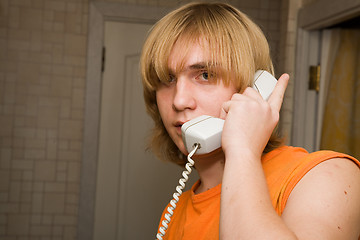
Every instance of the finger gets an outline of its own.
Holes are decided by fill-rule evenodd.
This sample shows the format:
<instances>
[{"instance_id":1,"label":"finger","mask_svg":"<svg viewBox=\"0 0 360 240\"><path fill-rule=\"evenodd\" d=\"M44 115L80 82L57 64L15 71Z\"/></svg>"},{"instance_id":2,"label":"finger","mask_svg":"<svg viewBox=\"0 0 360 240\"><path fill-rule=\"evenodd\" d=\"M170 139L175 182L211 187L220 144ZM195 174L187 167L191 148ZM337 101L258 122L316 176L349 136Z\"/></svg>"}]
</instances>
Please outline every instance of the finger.
<instances>
[{"instance_id":1,"label":"finger","mask_svg":"<svg viewBox=\"0 0 360 240\"><path fill-rule=\"evenodd\" d=\"M255 100L259 101L263 101L263 97L261 95L258 91L251 87L248 87L244 90L243 95Z\"/></svg>"},{"instance_id":2,"label":"finger","mask_svg":"<svg viewBox=\"0 0 360 240\"><path fill-rule=\"evenodd\" d=\"M278 80L278 81L274 89L274 90L268 100L268 102L272 109L278 112L280 111L284 96L289 80L289 75L287 74L283 74Z\"/></svg>"},{"instance_id":3,"label":"finger","mask_svg":"<svg viewBox=\"0 0 360 240\"><path fill-rule=\"evenodd\" d=\"M220 115L221 118L225 118L225 117L227 114L230 108L231 102L232 101L227 101L223 103L222 106L221 112Z\"/></svg>"}]
</instances>

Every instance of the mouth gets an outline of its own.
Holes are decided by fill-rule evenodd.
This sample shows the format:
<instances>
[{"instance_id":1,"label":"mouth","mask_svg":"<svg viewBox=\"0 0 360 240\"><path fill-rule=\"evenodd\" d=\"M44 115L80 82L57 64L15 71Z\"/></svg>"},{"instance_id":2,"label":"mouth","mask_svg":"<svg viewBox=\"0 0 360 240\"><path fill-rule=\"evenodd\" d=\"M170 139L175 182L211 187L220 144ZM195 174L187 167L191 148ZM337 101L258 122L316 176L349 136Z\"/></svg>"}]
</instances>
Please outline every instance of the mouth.
<instances>
[{"instance_id":1,"label":"mouth","mask_svg":"<svg viewBox=\"0 0 360 240\"><path fill-rule=\"evenodd\" d=\"M174 126L176 127L178 134L181 134L181 128L182 126L186 121L185 122L181 121L179 121L175 123Z\"/></svg>"}]
</instances>

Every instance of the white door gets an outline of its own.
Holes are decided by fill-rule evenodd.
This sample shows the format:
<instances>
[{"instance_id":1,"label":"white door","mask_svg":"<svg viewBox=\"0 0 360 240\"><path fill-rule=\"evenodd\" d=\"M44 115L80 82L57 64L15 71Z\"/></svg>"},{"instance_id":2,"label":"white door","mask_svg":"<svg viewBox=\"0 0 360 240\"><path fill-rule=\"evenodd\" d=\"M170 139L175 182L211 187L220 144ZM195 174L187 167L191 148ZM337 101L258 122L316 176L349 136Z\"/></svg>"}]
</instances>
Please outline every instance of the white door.
<instances>
[{"instance_id":1,"label":"white door","mask_svg":"<svg viewBox=\"0 0 360 240\"><path fill-rule=\"evenodd\" d=\"M315 150L317 129L316 131L318 104L318 93L314 90L309 90L309 70L310 66L319 65L320 63L320 53L321 45L320 38L321 34L320 31L314 31L310 32L299 29L298 35L297 47L295 85L294 92L295 96L294 101L294 112L291 144L295 146L302 147L311 152Z\"/></svg>"},{"instance_id":2,"label":"white door","mask_svg":"<svg viewBox=\"0 0 360 240\"><path fill-rule=\"evenodd\" d=\"M311 152L320 150L321 135L322 133L323 116L326 102L328 86L333 64L335 59L334 55L336 53L339 43L339 35L336 29L324 29L316 31L306 32L299 30L300 49L298 49L298 62L295 89L296 93L295 104L295 110L292 143L293 145L302 147ZM309 67L319 65L320 65L320 85L319 92L309 89Z\"/></svg>"},{"instance_id":3,"label":"white door","mask_svg":"<svg viewBox=\"0 0 360 240\"><path fill-rule=\"evenodd\" d=\"M146 139L152 126L152 121L145 111L141 82L139 72L139 58L142 45L147 32L152 25L118 22L105 22L105 48L106 56L102 87L100 130L99 149L96 192L94 238L96 240L111 240L154 239L156 234L159 220L163 209L171 198L183 169L171 163L165 163L153 157L151 153L145 151ZM186 188L190 187L197 178L194 172Z\"/></svg>"}]
</instances>

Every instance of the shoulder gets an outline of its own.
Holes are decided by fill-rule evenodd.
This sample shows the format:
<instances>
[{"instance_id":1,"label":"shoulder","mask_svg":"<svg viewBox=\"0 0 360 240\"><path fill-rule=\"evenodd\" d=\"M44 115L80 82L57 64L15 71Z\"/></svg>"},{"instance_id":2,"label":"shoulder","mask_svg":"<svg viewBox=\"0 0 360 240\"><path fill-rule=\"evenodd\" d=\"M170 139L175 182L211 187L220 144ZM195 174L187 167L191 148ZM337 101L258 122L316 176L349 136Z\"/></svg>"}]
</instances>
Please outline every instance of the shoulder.
<instances>
[{"instance_id":1,"label":"shoulder","mask_svg":"<svg viewBox=\"0 0 360 240\"><path fill-rule=\"evenodd\" d=\"M338 157L329 159L313 167L299 182L293 190L289 198L282 216L287 223L293 228L299 231L303 232L305 238L310 239L317 237L321 239L358 239L359 235L360 215L360 168L354 161L347 158Z\"/></svg>"}]
</instances>

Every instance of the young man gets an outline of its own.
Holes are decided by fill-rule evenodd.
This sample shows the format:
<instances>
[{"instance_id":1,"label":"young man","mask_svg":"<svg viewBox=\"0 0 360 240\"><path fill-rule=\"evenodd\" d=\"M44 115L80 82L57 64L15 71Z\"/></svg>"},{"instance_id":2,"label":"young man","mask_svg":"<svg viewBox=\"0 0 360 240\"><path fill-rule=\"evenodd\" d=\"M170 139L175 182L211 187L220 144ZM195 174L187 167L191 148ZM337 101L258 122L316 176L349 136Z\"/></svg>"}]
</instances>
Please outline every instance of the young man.
<instances>
[{"instance_id":1,"label":"young man","mask_svg":"<svg viewBox=\"0 0 360 240\"><path fill-rule=\"evenodd\" d=\"M166 232L165 239L348 239L358 239L360 232L360 176L359 161L344 154L328 151L323 151L310 154L303 149L281 145L281 140L276 131L281 104L289 77L287 74L282 75L268 101L263 100L259 93L250 88L255 71L261 69L273 72L268 44L261 30L245 15L230 5L219 3L192 3L184 6L168 14L153 27L144 45L141 61L145 100L148 112L156 122L150 147L159 157L181 165L185 165L187 152L181 137L181 125L190 120L203 114L221 118L225 120L222 136L222 148L207 154L194 156L195 167L200 177L199 181L188 191L181 196Z\"/></svg>"}]
</instances>

